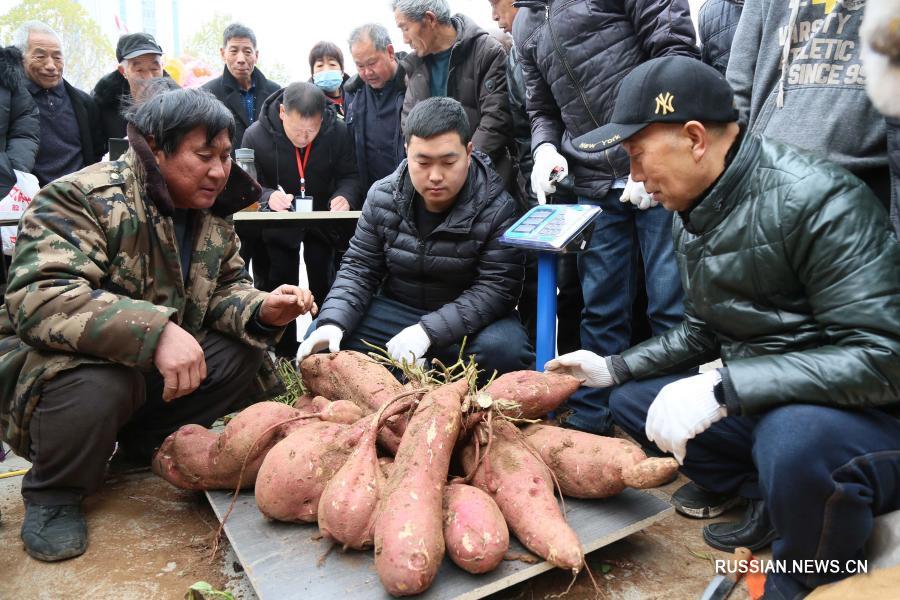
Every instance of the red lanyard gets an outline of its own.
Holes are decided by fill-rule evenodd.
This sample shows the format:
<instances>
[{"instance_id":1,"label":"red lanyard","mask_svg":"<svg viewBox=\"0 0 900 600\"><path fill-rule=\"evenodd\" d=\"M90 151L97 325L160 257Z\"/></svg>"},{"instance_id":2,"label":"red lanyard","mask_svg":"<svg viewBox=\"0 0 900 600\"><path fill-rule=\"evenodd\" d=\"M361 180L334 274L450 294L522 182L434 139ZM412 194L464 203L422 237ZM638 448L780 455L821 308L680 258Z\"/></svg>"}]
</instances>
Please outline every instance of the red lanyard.
<instances>
[{"instance_id":1,"label":"red lanyard","mask_svg":"<svg viewBox=\"0 0 900 600\"><path fill-rule=\"evenodd\" d=\"M300 197L305 199L305 168L308 163L312 144L311 143L306 146L303 158L301 156L300 149L295 147L296 158L298 170L300 177Z\"/></svg>"}]
</instances>

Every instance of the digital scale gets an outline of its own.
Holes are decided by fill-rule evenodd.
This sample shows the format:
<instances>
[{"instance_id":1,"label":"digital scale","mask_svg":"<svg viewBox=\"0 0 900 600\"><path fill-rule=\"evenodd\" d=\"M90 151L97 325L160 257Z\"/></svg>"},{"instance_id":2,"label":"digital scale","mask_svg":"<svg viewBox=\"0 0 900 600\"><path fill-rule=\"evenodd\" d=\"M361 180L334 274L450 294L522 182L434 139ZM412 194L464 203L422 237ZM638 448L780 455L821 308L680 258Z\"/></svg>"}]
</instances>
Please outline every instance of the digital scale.
<instances>
[{"instance_id":1,"label":"digital scale","mask_svg":"<svg viewBox=\"0 0 900 600\"><path fill-rule=\"evenodd\" d=\"M593 221L602 212L599 207L588 205L541 205L531 209L501 236L500 243L538 252L538 289L537 294L536 369L542 372L545 363L555 357L556 349L557 273L557 254L582 251L587 247L593 228Z\"/></svg>"}]
</instances>

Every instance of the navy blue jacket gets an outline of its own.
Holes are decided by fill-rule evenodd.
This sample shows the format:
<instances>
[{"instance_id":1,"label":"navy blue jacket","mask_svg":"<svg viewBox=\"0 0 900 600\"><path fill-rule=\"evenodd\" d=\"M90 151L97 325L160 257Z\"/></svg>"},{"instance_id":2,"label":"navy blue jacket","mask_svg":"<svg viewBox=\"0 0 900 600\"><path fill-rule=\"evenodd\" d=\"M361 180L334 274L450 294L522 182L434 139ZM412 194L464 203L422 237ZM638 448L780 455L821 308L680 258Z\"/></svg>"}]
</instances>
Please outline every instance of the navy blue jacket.
<instances>
[{"instance_id":1,"label":"navy blue jacket","mask_svg":"<svg viewBox=\"0 0 900 600\"><path fill-rule=\"evenodd\" d=\"M730 55L731 47L743 7L743 0L707 0L699 10L698 26L701 49L701 60L708 65L712 66L725 75Z\"/></svg>"}]
</instances>

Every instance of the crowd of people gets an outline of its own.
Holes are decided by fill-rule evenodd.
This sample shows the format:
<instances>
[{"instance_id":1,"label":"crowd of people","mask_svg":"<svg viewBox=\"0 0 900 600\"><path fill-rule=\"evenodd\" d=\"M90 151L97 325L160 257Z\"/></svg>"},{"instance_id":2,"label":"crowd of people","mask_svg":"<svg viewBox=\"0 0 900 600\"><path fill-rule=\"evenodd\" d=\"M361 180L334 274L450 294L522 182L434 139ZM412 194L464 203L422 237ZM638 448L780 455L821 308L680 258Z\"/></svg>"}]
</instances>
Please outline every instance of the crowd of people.
<instances>
[{"instance_id":1,"label":"crowd of people","mask_svg":"<svg viewBox=\"0 0 900 600\"><path fill-rule=\"evenodd\" d=\"M209 425L219 415L281 392L272 356L301 360L313 352L381 346L397 361L451 360L464 343L486 374L541 367L579 376L585 383L559 413L559 425L603 435L619 427L653 453L673 453L690 481L672 496L677 511L689 517L710 519L741 503L747 508L739 522L707 525L702 537L717 550L772 548L774 559L860 559L876 516L900 509L900 171L900 49L899 8L890 3L706 0L695 28L686 0L555 2L551 0L488 0L500 32L489 32L441 0L391 0L395 24L410 53L395 51L388 26L368 22L349 31L347 43L357 74L349 76L339 45L322 40L309 52L309 80L278 85L259 71L256 34L237 22L222 32L222 74L197 90L181 90L164 73L161 46L146 32L121 36L115 49L119 66L87 93L66 83L60 36L39 21L24 22L0 57L0 198L15 185L17 172L34 174L42 187L21 220L0 320L0 414L3 439L34 464L23 482L25 550L39 560L60 560L84 553L88 538L80 501L100 486L109 455L146 465L163 438L185 422ZM499 242L501 235L528 209L547 202L599 206L589 247L560 257L558 358L535 366L535 258ZM293 211L307 197L314 211L362 211L353 231L335 225L257 229L236 236L231 215L257 202L261 211ZM770 573L765 597L795 598L848 573ZM237 148L253 150L255 180L231 162ZM116 139L127 140L129 151L104 163ZM310 330L297 333L295 318L315 314ZM301 247L310 289L298 288Z\"/></svg>"}]
</instances>

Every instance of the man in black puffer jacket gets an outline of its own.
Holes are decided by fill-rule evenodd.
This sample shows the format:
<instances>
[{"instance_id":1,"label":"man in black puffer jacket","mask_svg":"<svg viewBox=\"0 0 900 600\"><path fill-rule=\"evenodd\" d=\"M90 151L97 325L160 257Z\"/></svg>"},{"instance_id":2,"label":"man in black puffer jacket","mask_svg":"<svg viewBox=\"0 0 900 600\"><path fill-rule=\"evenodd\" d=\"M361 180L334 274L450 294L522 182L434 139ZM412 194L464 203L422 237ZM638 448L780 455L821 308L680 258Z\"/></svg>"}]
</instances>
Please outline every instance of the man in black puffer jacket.
<instances>
[{"instance_id":1,"label":"man in black puffer jacket","mask_svg":"<svg viewBox=\"0 0 900 600\"><path fill-rule=\"evenodd\" d=\"M16 183L17 179L14 170L31 173L39 145L40 130L39 111L28 90L21 70L22 56L17 48L0 48L0 198L5 197Z\"/></svg>"},{"instance_id":2,"label":"man in black puffer jacket","mask_svg":"<svg viewBox=\"0 0 900 600\"><path fill-rule=\"evenodd\" d=\"M461 104L450 98L430 98L419 103L410 113L405 130L408 157L391 176L373 184L337 279L319 314L315 329L299 348L298 360L322 349L370 351L363 340L385 348L394 359L415 362L427 358L438 358L446 364L454 363L464 337L468 336L465 354L473 354L486 374L524 369L533 364L533 354L525 332L514 311L521 290L524 259L518 250L500 245L499 238L516 220L516 206L486 158L473 149L468 119Z\"/></svg>"},{"instance_id":3,"label":"man in black puffer jacket","mask_svg":"<svg viewBox=\"0 0 900 600\"><path fill-rule=\"evenodd\" d=\"M581 347L603 354L619 353L630 345L632 310L638 286L638 260L643 260L651 332L658 335L680 321L683 312L682 297L670 236L672 216L645 194L642 185L629 180L628 156L618 147L596 154L574 145L572 139L608 122L620 82L632 69L651 58L674 55L699 57L687 0L585 0L581 1L521 0L515 4L521 7L512 26L526 85L526 107L532 122L532 145L534 160L530 185L540 201L556 189L550 178L562 178L571 169L579 202L602 207L589 247L577 257L584 301L581 329ZM566 425L594 433L607 433L613 424L607 407L608 393L582 388L567 401Z\"/></svg>"},{"instance_id":4,"label":"man in black puffer jacket","mask_svg":"<svg viewBox=\"0 0 900 600\"><path fill-rule=\"evenodd\" d=\"M812 588L848 576L872 532L874 517L900 509L900 244L888 226L885 210L867 186L845 169L805 151L750 133L741 134L730 86L714 68L684 57L666 57L639 66L623 81L610 124L578 140L601 152L622 141L631 157L631 173L669 210L678 212L673 231L675 252L686 295L684 321L663 334L618 355L601 357L582 350L547 363L548 370L566 369L596 388L614 386L609 403L617 424L642 444L673 453L687 476L709 492L741 495L751 500L743 521L706 525L702 536L711 547L730 552L741 545L756 551L772 543L772 559L792 565L822 561L830 566L767 574L765 598L801 599ZM687 371L721 357L724 367L687 376ZM672 97L672 113L653 113L658 95Z\"/></svg>"}]
</instances>

